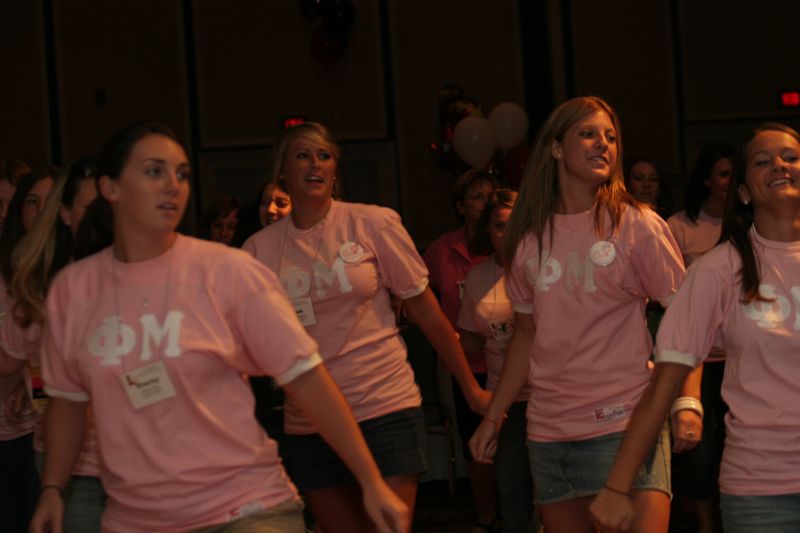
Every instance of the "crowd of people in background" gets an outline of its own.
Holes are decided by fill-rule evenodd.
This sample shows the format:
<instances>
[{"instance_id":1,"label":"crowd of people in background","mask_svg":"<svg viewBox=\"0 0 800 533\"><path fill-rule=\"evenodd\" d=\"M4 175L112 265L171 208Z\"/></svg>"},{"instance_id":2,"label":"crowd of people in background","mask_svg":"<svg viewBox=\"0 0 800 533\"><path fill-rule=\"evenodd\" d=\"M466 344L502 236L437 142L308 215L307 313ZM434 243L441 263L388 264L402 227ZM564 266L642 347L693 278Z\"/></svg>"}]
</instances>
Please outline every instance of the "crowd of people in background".
<instances>
[{"instance_id":1,"label":"crowd of people in background","mask_svg":"<svg viewBox=\"0 0 800 533\"><path fill-rule=\"evenodd\" d=\"M384 207L346 202L338 192L341 152L332 131L314 121L285 129L274 145L270 174L245 202L226 194L213 199L201 215L196 238L177 233L191 191L191 167L185 149L167 125L146 121L122 128L93 156L37 171L18 159L0 160L0 531L306 531L410 531L420 477L428 468L424 411L397 313L420 329L453 381L454 411L476 509L474 532L668 531L671 513L703 533L800 531L800 389L795 358L800 344L800 135L788 126L768 122L743 142L741 150L716 142L702 147L685 182L682 210L674 207L675 185L650 158L623 158L622 128L613 107L598 97L579 97L561 104L546 118L533 142L518 192L494 169L472 169L454 178L451 203L462 225L434 240L421 254L396 212Z\"/></svg>"}]
</instances>

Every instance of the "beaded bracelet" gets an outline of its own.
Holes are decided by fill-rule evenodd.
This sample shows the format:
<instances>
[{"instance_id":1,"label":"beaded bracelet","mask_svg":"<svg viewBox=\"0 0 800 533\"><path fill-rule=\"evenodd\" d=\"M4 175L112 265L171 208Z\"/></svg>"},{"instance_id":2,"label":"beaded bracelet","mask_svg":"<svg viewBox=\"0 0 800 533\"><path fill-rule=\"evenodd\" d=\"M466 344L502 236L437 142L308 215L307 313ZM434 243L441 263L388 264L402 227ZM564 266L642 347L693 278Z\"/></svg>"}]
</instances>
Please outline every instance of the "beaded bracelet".
<instances>
[{"instance_id":1,"label":"beaded bracelet","mask_svg":"<svg viewBox=\"0 0 800 533\"><path fill-rule=\"evenodd\" d=\"M503 424L507 418L507 415L503 415L500 421L497 421L485 416L483 420L493 424L495 427L497 432L499 432Z\"/></svg>"},{"instance_id":2,"label":"beaded bracelet","mask_svg":"<svg viewBox=\"0 0 800 533\"><path fill-rule=\"evenodd\" d=\"M699 399L687 396L677 398L674 402L670 410L670 417L674 416L678 411L685 410L690 410L696 412L702 419L704 416L704 410L702 404Z\"/></svg>"}]
</instances>

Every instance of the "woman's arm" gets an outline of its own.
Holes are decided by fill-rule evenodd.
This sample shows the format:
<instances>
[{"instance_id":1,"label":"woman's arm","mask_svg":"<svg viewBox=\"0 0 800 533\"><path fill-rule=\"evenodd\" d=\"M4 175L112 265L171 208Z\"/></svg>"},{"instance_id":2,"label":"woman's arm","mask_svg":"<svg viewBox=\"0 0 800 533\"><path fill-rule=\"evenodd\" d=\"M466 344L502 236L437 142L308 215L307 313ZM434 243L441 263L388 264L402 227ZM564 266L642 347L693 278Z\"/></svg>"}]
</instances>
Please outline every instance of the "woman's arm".
<instances>
[{"instance_id":1,"label":"woman's arm","mask_svg":"<svg viewBox=\"0 0 800 533\"><path fill-rule=\"evenodd\" d=\"M409 511L405 505L385 483L346 401L323 365L319 365L283 385L285 391L300 408L320 434L336 452L354 475L361 486L366 510L372 520L381 532L404 533L410 529L409 518Z\"/></svg>"},{"instance_id":2,"label":"woman's arm","mask_svg":"<svg viewBox=\"0 0 800 533\"><path fill-rule=\"evenodd\" d=\"M704 428L702 418L695 410L683 409L676 412L671 418L671 427L673 439L672 452L679 453L692 449L700 442ZM680 397L690 397L701 401L701 385L704 365L700 364L689 372L680 391Z\"/></svg>"},{"instance_id":3,"label":"woman's arm","mask_svg":"<svg viewBox=\"0 0 800 533\"><path fill-rule=\"evenodd\" d=\"M62 493L66 486L83 441L87 404L82 402L75 402L53 396L49 402L44 423L45 457L39 501L30 526L31 533L44 533L48 531L55 533L62 533L63 506Z\"/></svg>"},{"instance_id":4,"label":"woman's arm","mask_svg":"<svg viewBox=\"0 0 800 533\"><path fill-rule=\"evenodd\" d=\"M26 366L27 362L26 360L16 358L7 354L4 350L0 349L0 376L7 376L12 375L22 370Z\"/></svg>"},{"instance_id":5,"label":"woman's arm","mask_svg":"<svg viewBox=\"0 0 800 533\"><path fill-rule=\"evenodd\" d=\"M477 353L482 351L485 345L486 340L480 335L478 333L458 328L458 335L460 344L465 354L467 355Z\"/></svg>"},{"instance_id":6,"label":"woman's arm","mask_svg":"<svg viewBox=\"0 0 800 533\"><path fill-rule=\"evenodd\" d=\"M593 519L602 531L627 531L632 523L634 511L630 496L630 490L637 472L655 442L672 403L691 369L689 366L673 363L657 363L654 377L634 411L629 422L617 455L606 483L606 488L601 490L590 506Z\"/></svg>"},{"instance_id":7,"label":"woman's arm","mask_svg":"<svg viewBox=\"0 0 800 533\"><path fill-rule=\"evenodd\" d=\"M508 347L507 352L497 386L483 420L469 442L470 451L476 461L490 463L495 451L497 435L508 410L528 380L529 374L529 351L535 335L535 327L532 315L515 313L515 330Z\"/></svg>"},{"instance_id":8,"label":"woman's arm","mask_svg":"<svg viewBox=\"0 0 800 533\"><path fill-rule=\"evenodd\" d=\"M409 318L421 328L426 337L438 354L451 370L472 410L478 413L483 413L488 405L491 395L479 386L469 366L464 352L450 323L444 315L429 286L420 294L404 301L406 312Z\"/></svg>"}]
</instances>

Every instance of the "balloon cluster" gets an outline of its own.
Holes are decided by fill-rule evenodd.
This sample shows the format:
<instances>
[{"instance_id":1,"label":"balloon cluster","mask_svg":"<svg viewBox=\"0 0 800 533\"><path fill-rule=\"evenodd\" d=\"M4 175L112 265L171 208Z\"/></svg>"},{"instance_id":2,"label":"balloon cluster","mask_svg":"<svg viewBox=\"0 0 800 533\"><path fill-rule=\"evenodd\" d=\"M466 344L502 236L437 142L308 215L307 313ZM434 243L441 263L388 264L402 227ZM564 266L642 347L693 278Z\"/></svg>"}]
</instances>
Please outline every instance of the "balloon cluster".
<instances>
[{"instance_id":1,"label":"balloon cluster","mask_svg":"<svg viewBox=\"0 0 800 533\"><path fill-rule=\"evenodd\" d=\"M464 89L456 83L448 83L439 92L439 119L440 137L438 141L431 142L429 147L438 165L451 176L457 176L472 168L485 169L507 187L518 188L528 157L528 150L524 142L529 123L527 114L523 108L517 104L509 102L499 104L493 108L487 119L478 101L466 96Z\"/></svg>"},{"instance_id":2,"label":"balloon cluster","mask_svg":"<svg viewBox=\"0 0 800 533\"><path fill-rule=\"evenodd\" d=\"M527 133L529 122L527 114L521 106L512 102L504 102L495 106L489 114L488 119L480 116L469 116L462 119L456 125L453 136L453 146L456 152L462 160L474 168L485 168L492 160L497 149L510 150L518 146L524 139Z\"/></svg>"},{"instance_id":3,"label":"balloon cluster","mask_svg":"<svg viewBox=\"0 0 800 533\"><path fill-rule=\"evenodd\" d=\"M300 8L305 18L310 21L321 19L322 25L316 28L313 33L311 43L311 51L313 58L323 65L328 66L332 65L343 57L347 47L347 37L353 27L356 17L356 12L352 0L300 0Z\"/></svg>"}]
</instances>

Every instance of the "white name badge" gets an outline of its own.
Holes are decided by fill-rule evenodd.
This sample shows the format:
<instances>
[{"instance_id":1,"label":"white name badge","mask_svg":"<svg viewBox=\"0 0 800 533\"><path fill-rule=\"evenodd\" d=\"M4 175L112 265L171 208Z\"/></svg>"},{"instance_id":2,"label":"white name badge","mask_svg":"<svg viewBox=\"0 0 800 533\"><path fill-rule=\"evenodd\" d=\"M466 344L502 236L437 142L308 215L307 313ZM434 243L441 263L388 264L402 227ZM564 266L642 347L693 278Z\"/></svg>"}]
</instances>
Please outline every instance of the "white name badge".
<instances>
[{"instance_id":1,"label":"white name badge","mask_svg":"<svg viewBox=\"0 0 800 533\"><path fill-rule=\"evenodd\" d=\"M513 323L502 321L495 321L493 320L489 322L493 337L501 346L508 343L513 335L514 331L514 327Z\"/></svg>"},{"instance_id":2,"label":"white name badge","mask_svg":"<svg viewBox=\"0 0 800 533\"><path fill-rule=\"evenodd\" d=\"M120 375L124 387L133 408L139 409L175 396L176 393L166 368L162 360Z\"/></svg>"},{"instance_id":3,"label":"white name badge","mask_svg":"<svg viewBox=\"0 0 800 533\"><path fill-rule=\"evenodd\" d=\"M292 303L298 319L303 326L308 326L316 324L316 321L312 303L310 297L305 297L293 301Z\"/></svg>"}]
</instances>

